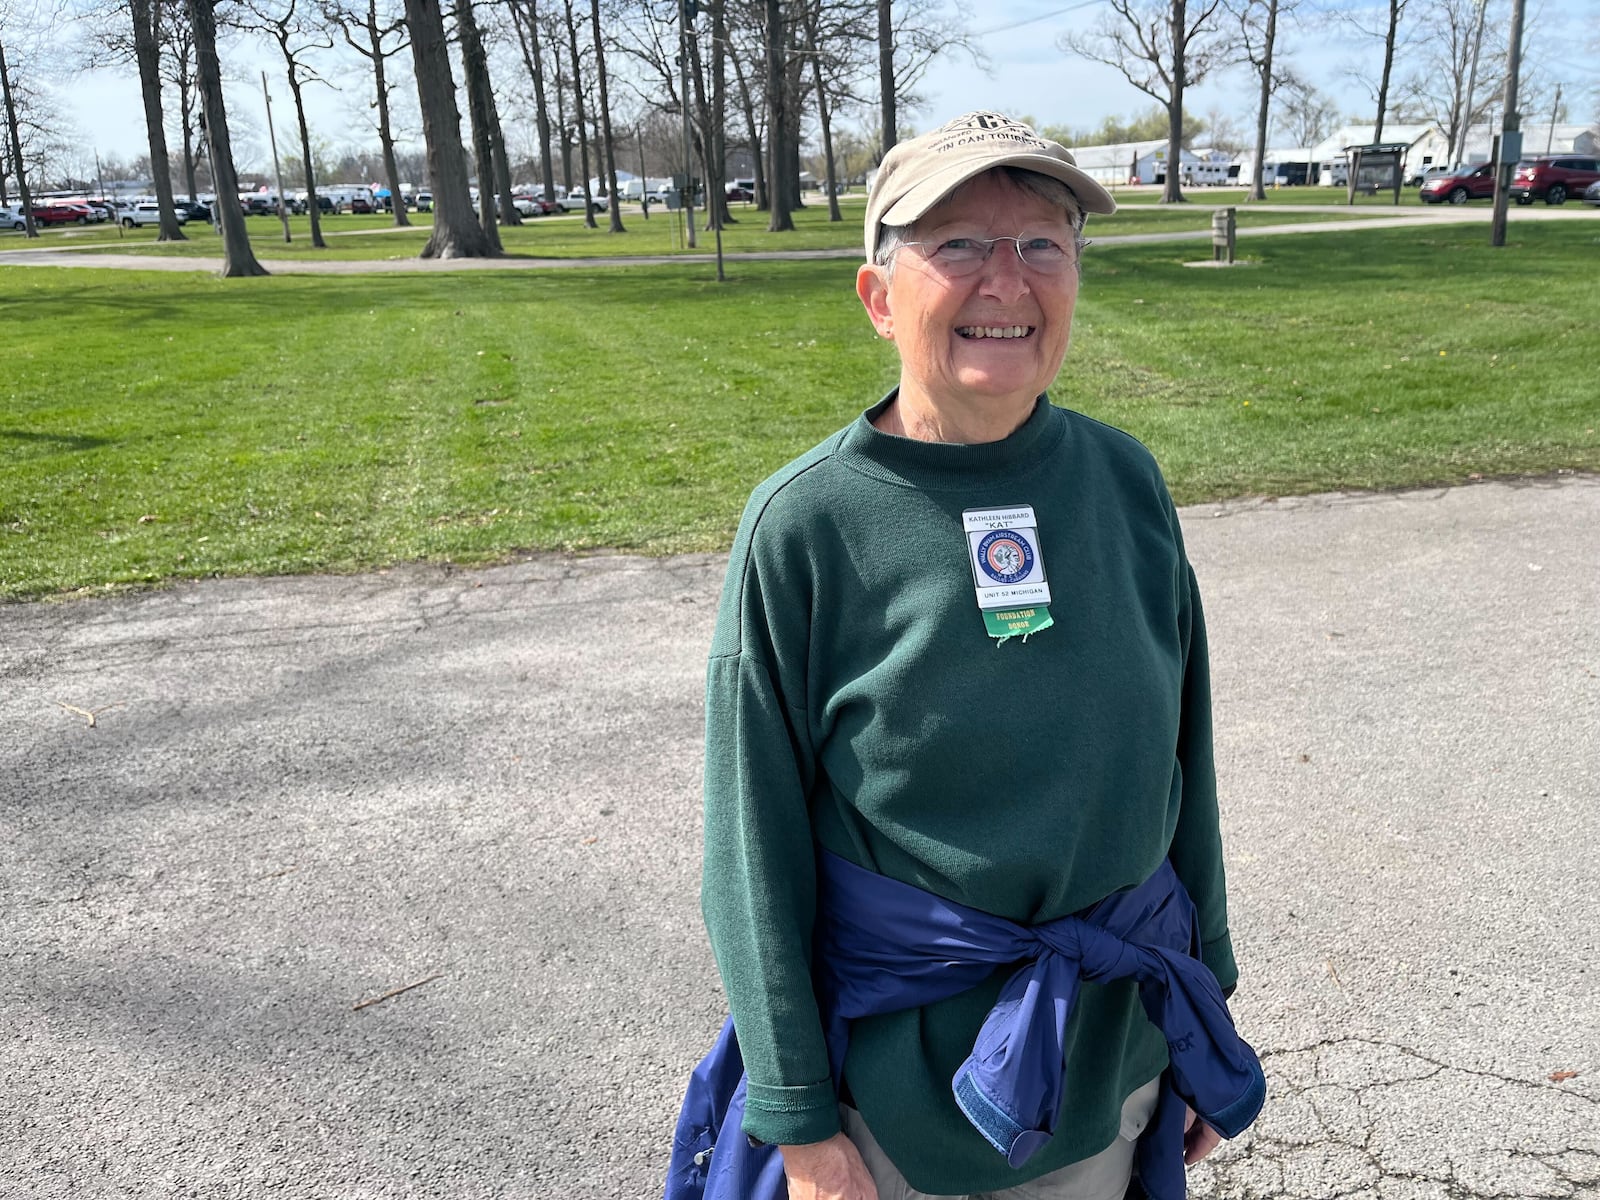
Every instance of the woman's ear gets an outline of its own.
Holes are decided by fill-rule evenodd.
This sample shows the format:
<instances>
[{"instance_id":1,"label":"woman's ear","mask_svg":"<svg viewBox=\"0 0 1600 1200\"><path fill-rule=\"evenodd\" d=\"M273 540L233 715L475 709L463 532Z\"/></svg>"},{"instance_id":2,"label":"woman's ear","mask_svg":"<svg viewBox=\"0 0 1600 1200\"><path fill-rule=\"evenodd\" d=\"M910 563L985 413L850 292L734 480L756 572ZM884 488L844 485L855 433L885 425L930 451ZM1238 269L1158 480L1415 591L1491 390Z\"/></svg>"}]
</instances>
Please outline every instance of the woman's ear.
<instances>
[{"instance_id":1,"label":"woman's ear","mask_svg":"<svg viewBox=\"0 0 1600 1200\"><path fill-rule=\"evenodd\" d=\"M893 340L893 319L890 306L887 267L869 263L859 268L857 276L857 293L877 333L882 337Z\"/></svg>"}]
</instances>

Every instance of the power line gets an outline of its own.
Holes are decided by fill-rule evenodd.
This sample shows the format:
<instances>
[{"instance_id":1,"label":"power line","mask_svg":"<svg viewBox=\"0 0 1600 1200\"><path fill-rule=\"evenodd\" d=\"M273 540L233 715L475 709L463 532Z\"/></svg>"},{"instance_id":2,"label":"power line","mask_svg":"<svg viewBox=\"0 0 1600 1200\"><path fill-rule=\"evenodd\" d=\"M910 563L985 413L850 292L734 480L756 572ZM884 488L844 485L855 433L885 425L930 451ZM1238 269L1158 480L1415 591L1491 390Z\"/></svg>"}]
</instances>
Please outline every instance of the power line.
<instances>
[{"instance_id":1,"label":"power line","mask_svg":"<svg viewBox=\"0 0 1600 1200\"><path fill-rule=\"evenodd\" d=\"M998 27L978 32L976 36L983 37L1020 28L1043 21L1053 19L1081 9L1098 6L1102 0L1082 0L1082 2L1057 10Z\"/></svg>"}]
</instances>

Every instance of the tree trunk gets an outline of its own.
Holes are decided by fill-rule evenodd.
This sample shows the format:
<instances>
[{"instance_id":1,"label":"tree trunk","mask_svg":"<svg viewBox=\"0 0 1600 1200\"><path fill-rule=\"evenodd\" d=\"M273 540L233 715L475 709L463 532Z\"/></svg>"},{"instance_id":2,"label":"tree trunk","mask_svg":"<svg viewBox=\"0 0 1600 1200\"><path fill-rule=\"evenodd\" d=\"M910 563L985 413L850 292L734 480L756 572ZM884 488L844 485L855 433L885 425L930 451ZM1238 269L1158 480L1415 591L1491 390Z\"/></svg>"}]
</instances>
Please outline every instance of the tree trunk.
<instances>
[{"instance_id":1,"label":"tree trunk","mask_svg":"<svg viewBox=\"0 0 1600 1200\"><path fill-rule=\"evenodd\" d=\"M306 118L301 84L292 59L289 65L288 78L294 103L301 145L307 200L307 209L311 231L311 245L317 249L326 249L327 245L322 233L320 221L320 205L317 197L315 176L308 124Z\"/></svg>"},{"instance_id":2,"label":"tree trunk","mask_svg":"<svg viewBox=\"0 0 1600 1200\"><path fill-rule=\"evenodd\" d=\"M1272 67L1279 0L1267 0L1268 8L1262 59L1260 66L1261 84L1255 145L1255 153L1249 197L1253 202L1266 200L1263 175L1272 88Z\"/></svg>"},{"instance_id":3,"label":"tree trunk","mask_svg":"<svg viewBox=\"0 0 1600 1200\"><path fill-rule=\"evenodd\" d=\"M770 150L769 185L770 212L768 232L780 232L794 229L790 206L794 182L790 178L789 126L785 80L784 30L781 0L765 0L766 66L768 121L768 138Z\"/></svg>"},{"instance_id":4,"label":"tree trunk","mask_svg":"<svg viewBox=\"0 0 1600 1200\"><path fill-rule=\"evenodd\" d=\"M606 68L600 24L599 0L591 0L591 13L596 55L596 64L605 165L607 173L608 193L609 230L613 233L625 232L620 213L620 197L618 193L613 132L610 118Z\"/></svg>"},{"instance_id":5,"label":"tree trunk","mask_svg":"<svg viewBox=\"0 0 1600 1200\"><path fill-rule=\"evenodd\" d=\"M551 48L555 69L555 90L557 105L557 116L556 131L560 141L563 187L570 192L572 176L572 137L566 120L565 99L561 81L560 59L561 49L558 37Z\"/></svg>"},{"instance_id":6,"label":"tree trunk","mask_svg":"<svg viewBox=\"0 0 1600 1200\"><path fill-rule=\"evenodd\" d=\"M721 166L714 166L710 135L715 118L708 101L705 83L704 66L698 38L691 29L683 40L689 56L689 76L692 81L695 99L694 148L702 167L702 176L706 192L705 229L710 231L720 227L717 222L718 209L726 210L726 197L720 181L722 173ZM721 205L717 205L718 194L722 199Z\"/></svg>"},{"instance_id":7,"label":"tree trunk","mask_svg":"<svg viewBox=\"0 0 1600 1200\"><path fill-rule=\"evenodd\" d=\"M496 253L502 249L496 217L497 178L494 159L493 106L488 74L486 53L472 8L471 0L457 0L456 9L457 28L460 41L478 187L478 217L486 238Z\"/></svg>"},{"instance_id":8,"label":"tree trunk","mask_svg":"<svg viewBox=\"0 0 1600 1200\"><path fill-rule=\"evenodd\" d=\"M571 0L565 0L566 20L570 43L571 69L578 140L583 179L582 184L585 196L585 225L589 228L599 228L594 216L594 200L590 179L589 144L586 128L579 61L580 55L575 19Z\"/></svg>"},{"instance_id":9,"label":"tree trunk","mask_svg":"<svg viewBox=\"0 0 1600 1200\"><path fill-rule=\"evenodd\" d=\"M1384 59L1377 101L1376 121L1373 137L1374 144L1381 143L1394 57L1397 32L1400 15L1404 7L1405 0L1389 0L1389 22L1385 44Z\"/></svg>"},{"instance_id":10,"label":"tree trunk","mask_svg":"<svg viewBox=\"0 0 1600 1200\"><path fill-rule=\"evenodd\" d=\"M471 201L465 152L460 139L460 123L439 0L404 0L427 153L429 177L434 197L433 231L421 254L423 258L490 257L497 253L476 218Z\"/></svg>"},{"instance_id":11,"label":"tree trunk","mask_svg":"<svg viewBox=\"0 0 1600 1200\"><path fill-rule=\"evenodd\" d=\"M522 225L522 218L516 208L511 174L497 107L491 94L491 118L493 162L500 207L501 223L507 225Z\"/></svg>"},{"instance_id":12,"label":"tree trunk","mask_svg":"<svg viewBox=\"0 0 1600 1200\"><path fill-rule=\"evenodd\" d=\"M726 75L726 28L724 0L712 0L705 6L710 10L712 21L712 91L709 138L711 163L708 170L708 201L711 215L707 228L720 229L734 221L728 208L726 184L726 112L727 98Z\"/></svg>"},{"instance_id":13,"label":"tree trunk","mask_svg":"<svg viewBox=\"0 0 1600 1200\"><path fill-rule=\"evenodd\" d=\"M545 196L552 201L555 196L555 186L551 140L551 131L545 87L538 21L537 0L529 0L525 31L521 9L515 2L511 4L511 12L526 66L533 85L542 177Z\"/></svg>"},{"instance_id":14,"label":"tree trunk","mask_svg":"<svg viewBox=\"0 0 1600 1200\"><path fill-rule=\"evenodd\" d=\"M181 115L185 180L190 204L197 203L199 190L196 172L196 156L194 152L194 127L190 102L186 95L180 94Z\"/></svg>"},{"instance_id":15,"label":"tree trunk","mask_svg":"<svg viewBox=\"0 0 1600 1200\"><path fill-rule=\"evenodd\" d=\"M399 175L389 104L389 91L384 63L386 56L382 47L382 33L378 24L377 0L369 0L366 28L371 48L370 59L373 65L379 123L380 148L390 195L390 207L394 225L399 228L410 226Z\"/></svg>"},{"instance_id":16,"label":"tree trunk","mask_svg":"<svg viewBox=\"0 0 1600 1200\"><path fill-rule=\"evenodd\" d=\"M197 80L203 108L204 124L224 249L223 277L243 277L269 274L253 255L243 212L238 201L238 182L233 162L217 52L213 0L186 0L193 26Z\"/></svg>"},{"instance_id":17,"label":"tree trunk","mask_svg":"<svg viewBox=\"0 0 1600 1200\"><path fill-rule=\"evenodd\" d=\"M740 94L741 107L746 123L748 140L751 148L755 186L755 203L758 211L768 211L770 207L770 192L765 170L765 150L756 119L753 101L739 56L734 54L731 58Z\"/></svg>"},{"instance_id":18,"label":"tree trunk","mask_svg":"<svg viewBox=\"0 0 1600 1200\"><path fill-rule=\"evenodd\" d=\"M1186 79L1185 69L1187 0L1172 0L1170 23L1171 42L1173 55L1171 96L1167 105L1168 117L1168 147L1165 179L1161 203L1182 203L1186 201L1181 189L1180 168L1183 114L1183 101Z\"/></svg>"},{"instance_id":19,"label":"tree trunk","mask_svg":"<svg viewBox=\"0 0 1600 1200\"><path fill-rule=\"evenodd\" d=\"M1487 0L1479 0L1473 35L1472 49L1464 99L1464 111L1457 143L1453 146L1452 161L1456 163L1464 162L1467 137L1473 118L1473 104L1481 47L1485 26Z\"/></svg>"},{"instance_id":20,"label":"tree trunk","mask_svg":"<svg viewBox=\"0 0 1600 1200\"><path fill-rule=\"evenodd\" d=\"M808 2L806 9L809 55L812 63L820 126L822 132L825 164L825 186L827 194L830 222L842 222L842 216L839 205L834 152L831 131L831 119L821 62L822 51L819 42L815 9Z\"/></svg>"},{"instance_id":21,"label":"tree trunk","mask_svg":"<svg viewBox=\"0 0 1600 1200\"><path fill-rule=\"evenodd\" d=\"M879 78L881 101L881 144L880 159L897 143L897 121L896 88L894 65L894 43L891 0L877 0Z\"/></svg>"},{"instance_id":22,"label":"tree trunk","mask_svg":"<svg viewBox=\"0 0 1600 1200\"><path fill-rule=\"evenodd\" d=\"M151 0L130 0L135 52L140 80L152 176L159 209L159 227L157 242L188 240L177 222L166 145L160 92L159 49L155 26L155 13Z\"/></svg>"},{"instance_id":23,"label":"tree trunk","mask_svg":"<svg viewBox=\"0 0 1600 1200\"><path fill-rule=\"evenodd\" d=\"M18 118L2 41L0 41L0 93L3 97L11 159L17 181L19 200L25 224L25 237L32 239L40 236L32 214L32 202L26 180L26 172L22 155Z\"/></svg>"}]
</instances>

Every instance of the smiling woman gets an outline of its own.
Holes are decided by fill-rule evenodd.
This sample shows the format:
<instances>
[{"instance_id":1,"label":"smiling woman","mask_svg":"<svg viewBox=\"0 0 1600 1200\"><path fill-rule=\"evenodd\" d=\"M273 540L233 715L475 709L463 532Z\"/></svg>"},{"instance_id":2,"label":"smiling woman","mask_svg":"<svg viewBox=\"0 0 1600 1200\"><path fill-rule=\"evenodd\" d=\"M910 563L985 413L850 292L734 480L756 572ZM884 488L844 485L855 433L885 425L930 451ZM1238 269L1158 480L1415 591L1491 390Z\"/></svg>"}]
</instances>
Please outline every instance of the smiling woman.
<instances>
[{"instance_id":1,"label":"smiling woman","mask_svg":"<svg viewBox=\"0 0 1600 1200\"><path fill-rule=\"evenodd\" d=\"M1183 1167L1253 1121L1266 1095L1260 1065L1229 1023L1221 988L1234 984L1213 773L1206 645L1200 601L1171 500L1148 451L1119 431L1052 405L1044 393L1063 364L1079 291L1078 254L1084 218L1116 207L1062 146L997 113L972 113L888 153L869 194L857 293L873 326L899 353L899 385L852 424L766 480L749 500L730 560L707 675L703 909L733 1016L679 1118L668 1198L730 1197L841 1200L977 1193L1065 1200L1123 1195L1134 1173L1155 1200L1183 1195Z\"/></svg>"}]
</instances>

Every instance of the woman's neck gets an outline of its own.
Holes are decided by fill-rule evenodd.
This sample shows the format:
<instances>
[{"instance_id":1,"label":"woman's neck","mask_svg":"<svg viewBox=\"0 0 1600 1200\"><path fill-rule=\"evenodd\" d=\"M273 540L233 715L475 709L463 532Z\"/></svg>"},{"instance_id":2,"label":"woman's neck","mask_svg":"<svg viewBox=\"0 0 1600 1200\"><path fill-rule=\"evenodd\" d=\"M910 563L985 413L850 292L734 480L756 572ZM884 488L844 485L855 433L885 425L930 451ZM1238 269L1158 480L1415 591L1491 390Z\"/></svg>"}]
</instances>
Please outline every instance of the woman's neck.
<instances>
[{"instance_id":1,"label":"woman's neck","mask_svg":"<svg viewBox=\"0 0 1600 1200\"><path fill-rule=\"evenodd\" d=\"M1022 426L1033 412L1036 398L980 398L972 405L941 405L931 399L908 392L903 384L894 401L873 419L873 424L880 432L930 442L977 444L1003 440Z\"/></svg>"}]
</instances>

